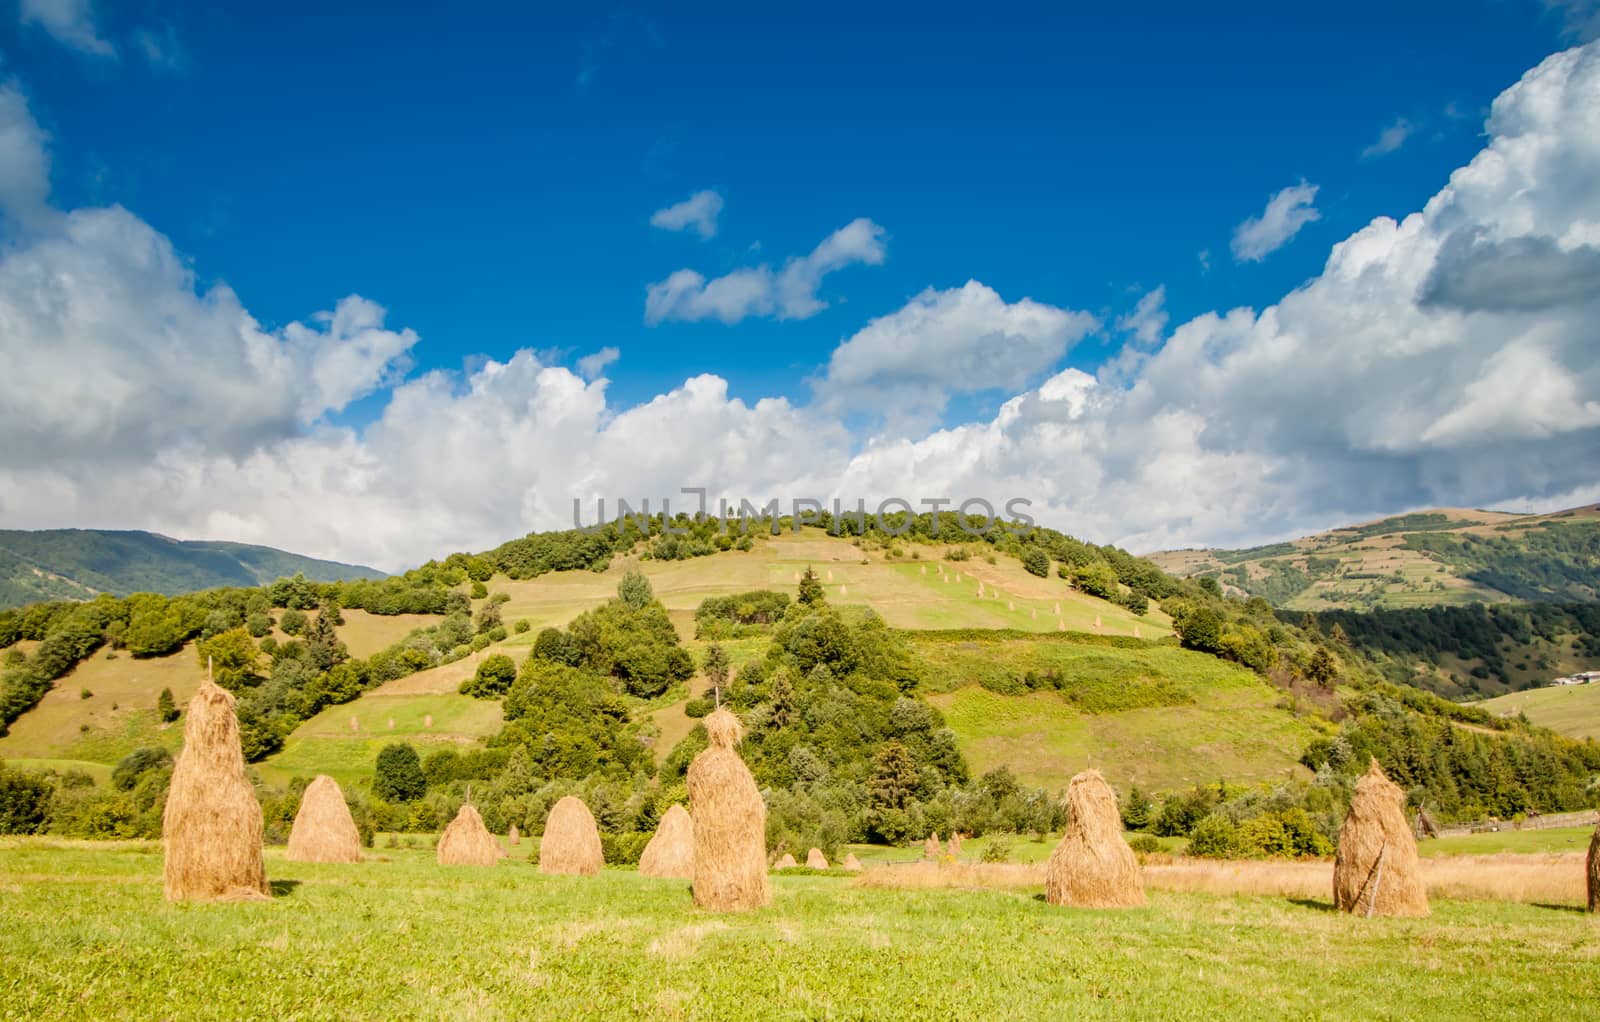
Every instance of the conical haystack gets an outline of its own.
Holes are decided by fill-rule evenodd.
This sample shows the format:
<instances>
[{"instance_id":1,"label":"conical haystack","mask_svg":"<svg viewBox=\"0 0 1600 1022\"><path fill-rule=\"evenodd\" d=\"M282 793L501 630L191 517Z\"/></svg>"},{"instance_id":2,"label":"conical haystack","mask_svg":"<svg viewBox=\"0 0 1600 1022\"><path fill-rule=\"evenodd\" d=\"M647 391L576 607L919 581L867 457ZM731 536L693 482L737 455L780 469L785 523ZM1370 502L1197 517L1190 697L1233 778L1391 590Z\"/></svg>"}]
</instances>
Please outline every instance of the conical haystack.
<instances>
[{"instance_id":1,"label":"conical haystack","mask_svg":"<svg viewBox=\"0 0 1600 1022\"><path fill-rule=\"evenodd\" d=\"M638 871L641 875L651 877L692 879L694 858L694 825L689 813L681 805L673 804L662 817L656 831L640 857Z\"/></svg>"},{"instance_id":2,"label":"conical haystack","mask_svg":"<svg viewBox=\"0 0 1600 1022\"><path fill-rule=\"evenodd\" d=\"M604 864L604 854L594 817L585 803L575 796L565 796L557 802L548 815L539 850L539 872L549 874L593 876L599 873Z\"/></svg>"},{"instance_id":3,"label":"conical haystack","mask_svg":"<svg viewBox=\"0 0 1600 1022\"><path fill-rule=\"evenodd\" d=\"M1333 879L1334 898L1337 909L1362 915L1427 916L1430 911L1424 884L1420 874L1416 841L1405 813L1405 796L1402 790L1388 779L1374 757L1367 773L1358 780L1351 805L1339 832Z\"/></svg>"},{"instance_id":4,"label":"conical haystack","mask_svg":"<svg viewBox=\"0 0 1600 1022\"><path fill-rule=\"evenodd\" d=\"M863 868L861 863L853 852L847 854L842 864L842 868L851 872L860 872Z\"/></svg>"},{"instance_id":5,"label":"conical haystack","mask_svg":"<svg viewBox=\"0 0 1600 1022\"><path fill-rule=\"evenodd\" d=\"M202 684L190 702L185 718L183 747L173 772L163 818L165 896L170 900L237 900L269 898L271 892L264 872L262 845L263 816L245 768L233 695L209 680Z\"/></svg>"},{"instance_id":6,"label":"conical haystack","mask_svg":"<svg viewBox=\"0 0 1600 1022\"><path fill-rule=\"evenodd\" d=\"M962 845L962 839L959 833L953 833L949 839L946 846L946 854L952 859L959 859Z\"/></svg>"},{"instance_id":7,"label":"conical haystack","mask_svg":"<svg viewBox=\"0 0 1600 1022\"><path fill-rule=\"evenodd\" d=\"M924 843L923 856L924 860L936 861L942 856L942 846L937 832L933 832L926 839Z\"/></svg>"},{"instance_id":8,"label":"conical haystack","mask_svg":"<svg viewBox=\"0 0 1600 1022\"><path fill-rule=\"evenodd\" d=\"M806 863L807 868L820 869L825 870L829 868L829 864L826 857L819 848L813 847L808 852Z\"/></svg>"},{"instance_id":9,"label":"conical haystack","mask_svg":"<svg viewBox=\"0 0 1600 1022\"><path fill-rule=\"evenodd\" d=\"M790 869L798 867L798 862L792 854L787 852L774 863L772 868L776 870Z\"/></svg>"},{"instance_id":10,"label":"conical haystack","mask_svg":"<svg viewBox=\"0 0 1600 1022\"><path fill-rule=\"evenodd\" d=\"M696 905L718 911L743 910L763 906L770 902L765 849L766 808L750 772L736 750L744 731L737 717L720 707L703 720L710 745L693 760L686 775L694 823L694 855L693 894Z\"/></svg>"},{"instance_id":11,"label":"conical haystack","mask_svg":"<svg viewBox=\"0 0 1600 1022\"><path fill-rule=\"evenodd\" d=\"M437 846L437 863L444 865L494 866L502 854L497 841L487 829L481 816L473 805L464 803L457 815L442 833Z\"/></svg>"},{"instance_id":12,"label":"conical haystack","mask_svg":"<svg viewBox=\"0 0 1600 1022\"><path fill-rule=\"evenodd\" d=\"M520 831L516 824L514 822L509 826L507 838L509 844L513 846L520 844L521 836Z\"/></svg>"},{"instance_id":13,"label":"conical haystack","mask_svg":"<svg viewBox=\"0 0 1600 1022\"><path fill-rule=\"evenodd\" d=\"M286 857L292 861L330 863L356 863L362 860L360 835L337 781L326 775L318 775L305 790L288 841Z\"/></svg>"},{"instance_id":14,"label":"conical haystack","mask_svg":"<svg viewBox=\"0 0 1600 1022\"><path fill-rule=\"evenodd\" d=\"M1073 777L1067 791L1068 820L1064 836L1051 855L1046 870L1045 896L1049 904L1091 908L1143 906L1145 898L1136 857L1122 837L1122 827L1115 793L1097 770L1088 770Z\"/></svg>"},{"instance_id":15,"label":"conical haystack","mask_svg":"<svg viewBox=\"0 0 1600 1022\"><path fill-rule=\"evenodd\" d=\"M1591 913L1600 913L1600 824L1597 824L1589 849L1587 859L1587 907Z\"/></svg>"}]
</instances>

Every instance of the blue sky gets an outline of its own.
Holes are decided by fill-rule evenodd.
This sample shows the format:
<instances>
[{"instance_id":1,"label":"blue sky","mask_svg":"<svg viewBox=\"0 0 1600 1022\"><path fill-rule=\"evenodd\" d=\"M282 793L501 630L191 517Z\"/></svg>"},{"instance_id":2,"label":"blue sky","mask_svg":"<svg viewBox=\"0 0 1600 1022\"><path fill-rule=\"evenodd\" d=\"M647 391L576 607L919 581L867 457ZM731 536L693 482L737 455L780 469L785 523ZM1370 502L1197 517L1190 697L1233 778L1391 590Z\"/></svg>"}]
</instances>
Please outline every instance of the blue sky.
<instances>
[{"instance_id":1,"label":"blue sky","mask_svg":"<svg viewBox=\"0 0 1600 1022\"><path fill-rule=\"evenodd\" d=\"M522 346L582 353L615 345L613 398L640 400L703 370L723 374L738 397L795 393L841 339L922 289L981 280L1001 293L1116 316L1159 283L1177 320L1210 308L1266 304L1320 269L1328 244L1378 214L1412 211L1477 148L1487 102L1559 42L1560 19L1532 3L1472 2L1289 10L1278 4L1091 11L1060 5L986 7L919 5L864 13L854 4L761 15L743 4L684 15L680 5L561 11L532 5L368 6L156 3L98 10L99 33L121 56L110 61L56 44L40 26L5 21L0 49L54 140L54 192L69 205L119 202L167 233L203 280L225 280L265 325L287 324L348 291L371 297L423 337L418 367L459 367L478 354L504 358ZM715 274L799 252L855 217L869 217L889 233L883 266L849 268L825 281L829 309L802 321L644 325L644 286L684 266ZM1301 178L1318 184L1321 219L1264 262L1237 264L1228 253L1232 227ZM711 188L726 201L715 239L651 229L652 211ZM1360 153L1400 117L1417 126L1399 151L1363 160ZM171 43L177 67L151 68L130 37L141 29ZM1070 361L1093 368L1117 342L1085 343Z\"/></svg>"},{"instance_id":2,"label":"blue sky","mask_svg":"<svg viewBox=\"0 0 1600 1022\"><path fill-rule=\"evenodd\" d=\"M1447 503L1535 508L1598 498L1595 321L1582 284L1600 238L1600 200L1581 184L1600 161L1585 132L1600 120L1589 81L1600 8L1591 0L1346 5L1336 12L1263 5L1094 12L1069 5L679 10L680 5L543 11L524 5L372 6L13 0L0 16L0 323L0 351L20 376L0 398L0 423L17 441L0 459L0 525L110 525L264 542L391 566L561 523L571 496L665 494L693 484L742 495L872 496L918 489L1035 498L1049 524L1135 548L1270 539L1367 516ZM716 215L699 221L665 212L698 196ZM669 434L685 459L645 449ZM1526 399L1514 409L1494 397L1511 385Z\"/></svg>"}]
</instances>

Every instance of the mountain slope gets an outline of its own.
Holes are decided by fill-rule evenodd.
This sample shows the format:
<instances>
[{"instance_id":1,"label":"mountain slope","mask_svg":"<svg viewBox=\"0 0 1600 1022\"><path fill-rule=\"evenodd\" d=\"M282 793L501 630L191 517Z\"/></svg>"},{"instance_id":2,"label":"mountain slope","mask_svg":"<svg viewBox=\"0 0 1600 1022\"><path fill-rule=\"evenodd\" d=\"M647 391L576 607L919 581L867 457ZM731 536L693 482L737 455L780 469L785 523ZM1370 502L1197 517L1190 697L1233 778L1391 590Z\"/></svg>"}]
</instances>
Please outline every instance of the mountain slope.
<instances>
[{"instance_id":1,"label":"mountain slope","mask_svg":"<svg viewBox=\"0 0 1600 1022\"><path fill-rule=\"evenodd\" d=\"M1518 601L1552 602L1600 600L1600 504L1543 515L1448 509L1419 512L1341 528L1286 542L1239 550L1201 549L1166 551L1148 557L1172 575L1216 578L1226 591L1264 597L1277 606L1294 610L1399 608Z\"/></svg>"},{"instance_id":2,"label":"mountain slope","mask_svg":"<svg viewBox=\"0 0 1600 1022\"><path fill-rule=\"evenodd\" d=\"M268 547L215 541L180 541L149 532L73 529L36 531L0 530L0 609L46 599L87 599L101 592L122 595L134 592L154 592L171 595L224 586L254 586L299 573L314 581L385 577L383 573L371 568L309 558Z\"/></svg>"}]
</instances>

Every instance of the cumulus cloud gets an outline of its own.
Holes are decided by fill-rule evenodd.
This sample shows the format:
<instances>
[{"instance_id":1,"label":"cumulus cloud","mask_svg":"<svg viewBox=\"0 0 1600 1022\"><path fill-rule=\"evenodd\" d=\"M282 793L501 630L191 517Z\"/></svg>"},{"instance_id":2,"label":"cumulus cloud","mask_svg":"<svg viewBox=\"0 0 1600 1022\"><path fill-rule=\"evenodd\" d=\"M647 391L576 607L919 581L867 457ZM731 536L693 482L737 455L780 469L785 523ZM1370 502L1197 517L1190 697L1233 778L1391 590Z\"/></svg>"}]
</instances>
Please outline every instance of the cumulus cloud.
<instances>
[{"instance_id":1,"label":"cumulus cloud","mask_svg":"<svg viewBox=\"0 0 1600 1022\"><path fill-rule=\"evenodd\" d=\"M656 211L650 218L650 224L655 227L672 231L692 229L703 239L713 238L717 231L717 218L723 207L723 198L714 190L702 190L683 201Z\"/></svg>"},{"instance_id":2,"label":"cumulus cloud","mask_svg":"<svg viewBox=\"0 0 1600 1022\"><path fill-rule=\"evenodd\" d=\"M36 24L62 44L89 55L115 58L116 52L112 44L99 35L90 0L20 0L20 20L24 25Z\"/></svg>"},{"instance_id":3,"label":"cumulus cloud","mask_svg":"<svg viewBox=\"0 0 1600 1022\"><path fill-rule=\"evenodd\" d=\"M860 217L829 235L807 256L790 258L781 269L775 271L768 265L740 269L711 280L691 269L681 269L647 288L645 322L651 326L667 320L696 321L715 319L730 325L752 316L775 316L780 319L806 319L827 307L817 294L824 276L852 264L879 265L885 258L884 229L868 219Z\"/></svg>"},{"instance_id":4,"label":"cumulus cloud","mask_svg":"<svg viewBox=\"0 0 1600 1022\"><path fill-rule=\"evenodd\" d=\"M58 225L0 251L0 322L25 324L26 334L0 331L0 356L8 366L45 359L21 384L0 389L0 518L13 527L108 525L252 541L396 568L457 549L485 548L521 531L570 525L574 496L592 519L594 497L679 497L680 486L706 486L715 497L1028 497L1036 519L1089 538L1145 549L1206 542L1248 543L1404 509L1438 505L1542 507L1595 499L1600 463L1600 366L1594 355L1600 298L1577 287L1600 224L1600 45L1552 56L1494 102L1485 148L1419 211L1398 221L1381 216L1332 248L1321 274L1268 308L1209 312L1177 325L1155 325L1164 306L1147 294L1119 326L1145 356L1125 378L1065 369L1014 395L987 419L910 435L851 436L828 401L735 400L721 378L702 375L639 405L614 406L605 386L526 351L461 374L433 372L394 385L379 419L357 431L315 416L393 369L383 359L409 338L385 339L377 308L359 301L298 330L262 332L228 293L198 292L162 238L123 210L70 211ZM841 343L821 380L870 387L909 385L913 395L976 385L1027 388L1069 344L1083 314L1001 297L979 283L923 294ZM920 370L918 357L939 353L966 377ZM155 359L173 379L138 374L137 359ZM268 395L208 392L240 379ZM73 360L47 358L53 345L80 345ZM360 336L347 365L331 356Z\"/></svg>"},{"instance_id":5,"label":"cumulus cloud","mask_svg":"<svg viewBox=\"0 0 1600 1022\"><path fill-rule=\"evenodd\" d=\"M1232 253L1237 261L1259 261L1286 245L1306 224L1320 220L1320 215L1313 205L1319 187L1303 182L1283 189L1271 196L1262 216L1248 218L1236 227L1231 242Z\"/></svg>"},{"instance_id":6,"label":"cumulus cloud","mask_svg":"<svg viewBox=\"0 0 1600 1022\"><path fill-rule=\"evenodd\" d=\"M865 410L904 421L942 411L948 395L1002 389L1019 390L1040 373L1054 366L1072 344L1099 325L1089 313L1061 309L1025 298L1009 305L992 289L974 280L961 287L942 291L927 289L898 311L873 320L834 350L817 390L831 408Z\"/></svg>"},{"instance_id":7,"label":"cumulus cloud","mask_svg":"<svg viewBox=\"0 0 1600 1022\"><path fill-rule=\"evenodd\" d=\"M1363 159L1370 159L1391 153L1400 149L1416 131L1416 127L1408 119L1401 117L1382 130L1376 141L1364 149L1361 154Z\"/></svg>"}]
</instances>

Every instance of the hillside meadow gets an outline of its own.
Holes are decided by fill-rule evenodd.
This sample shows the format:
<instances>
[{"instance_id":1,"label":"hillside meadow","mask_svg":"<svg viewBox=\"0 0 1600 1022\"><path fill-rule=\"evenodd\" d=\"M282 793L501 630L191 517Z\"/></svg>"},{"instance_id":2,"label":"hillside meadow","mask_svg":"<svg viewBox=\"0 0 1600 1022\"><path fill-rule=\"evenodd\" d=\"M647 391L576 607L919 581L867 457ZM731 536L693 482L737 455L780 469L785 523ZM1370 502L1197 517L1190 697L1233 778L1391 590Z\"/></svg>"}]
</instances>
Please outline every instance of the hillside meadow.
<instances>
[{"instance_id":1,"label":"hillside meadow","mask_svg":"<svg viewBox=\"0 0 1600 1022\"><path fill-rule=\"evenodd\" d=\"M1479 705L1494 714L1504 716L1523 714L1533 723L1574 738L1600 738L1600 682L1585 685L1548 687L1513 693L1484 701Z\"/></svg>"},{"instance_id":2,"label":"hillside meadow","mask_svg":"<svg viewBox=\"0 0 1600 1022\"><path fill-rule=\"evenodd\" d=\"M1360 919L1334 913L1325 896L1237 896L1152 889L1147 909L1107 912L1051 908L1033 888L982 890L881 888L841 875L776 875L771 908L742 915L713 915L693 908L685 885L609 868L593 880L545 877L520 858L486 869L439 867L427 851L381 850L360 866L302 866L267 852L274 897L269 903L173 905L161 899L159 845L149 842L90 844L0 838L0 1017L21 1019L218 1018L525 1018L776 1019L819 1018L1374 1018L1454 1019L1484 1014L1523 1019L1584 1018L1600 996L1600 921L1567 905L1436 899L1431 919Z\"/></svg>"}]
</instances>

